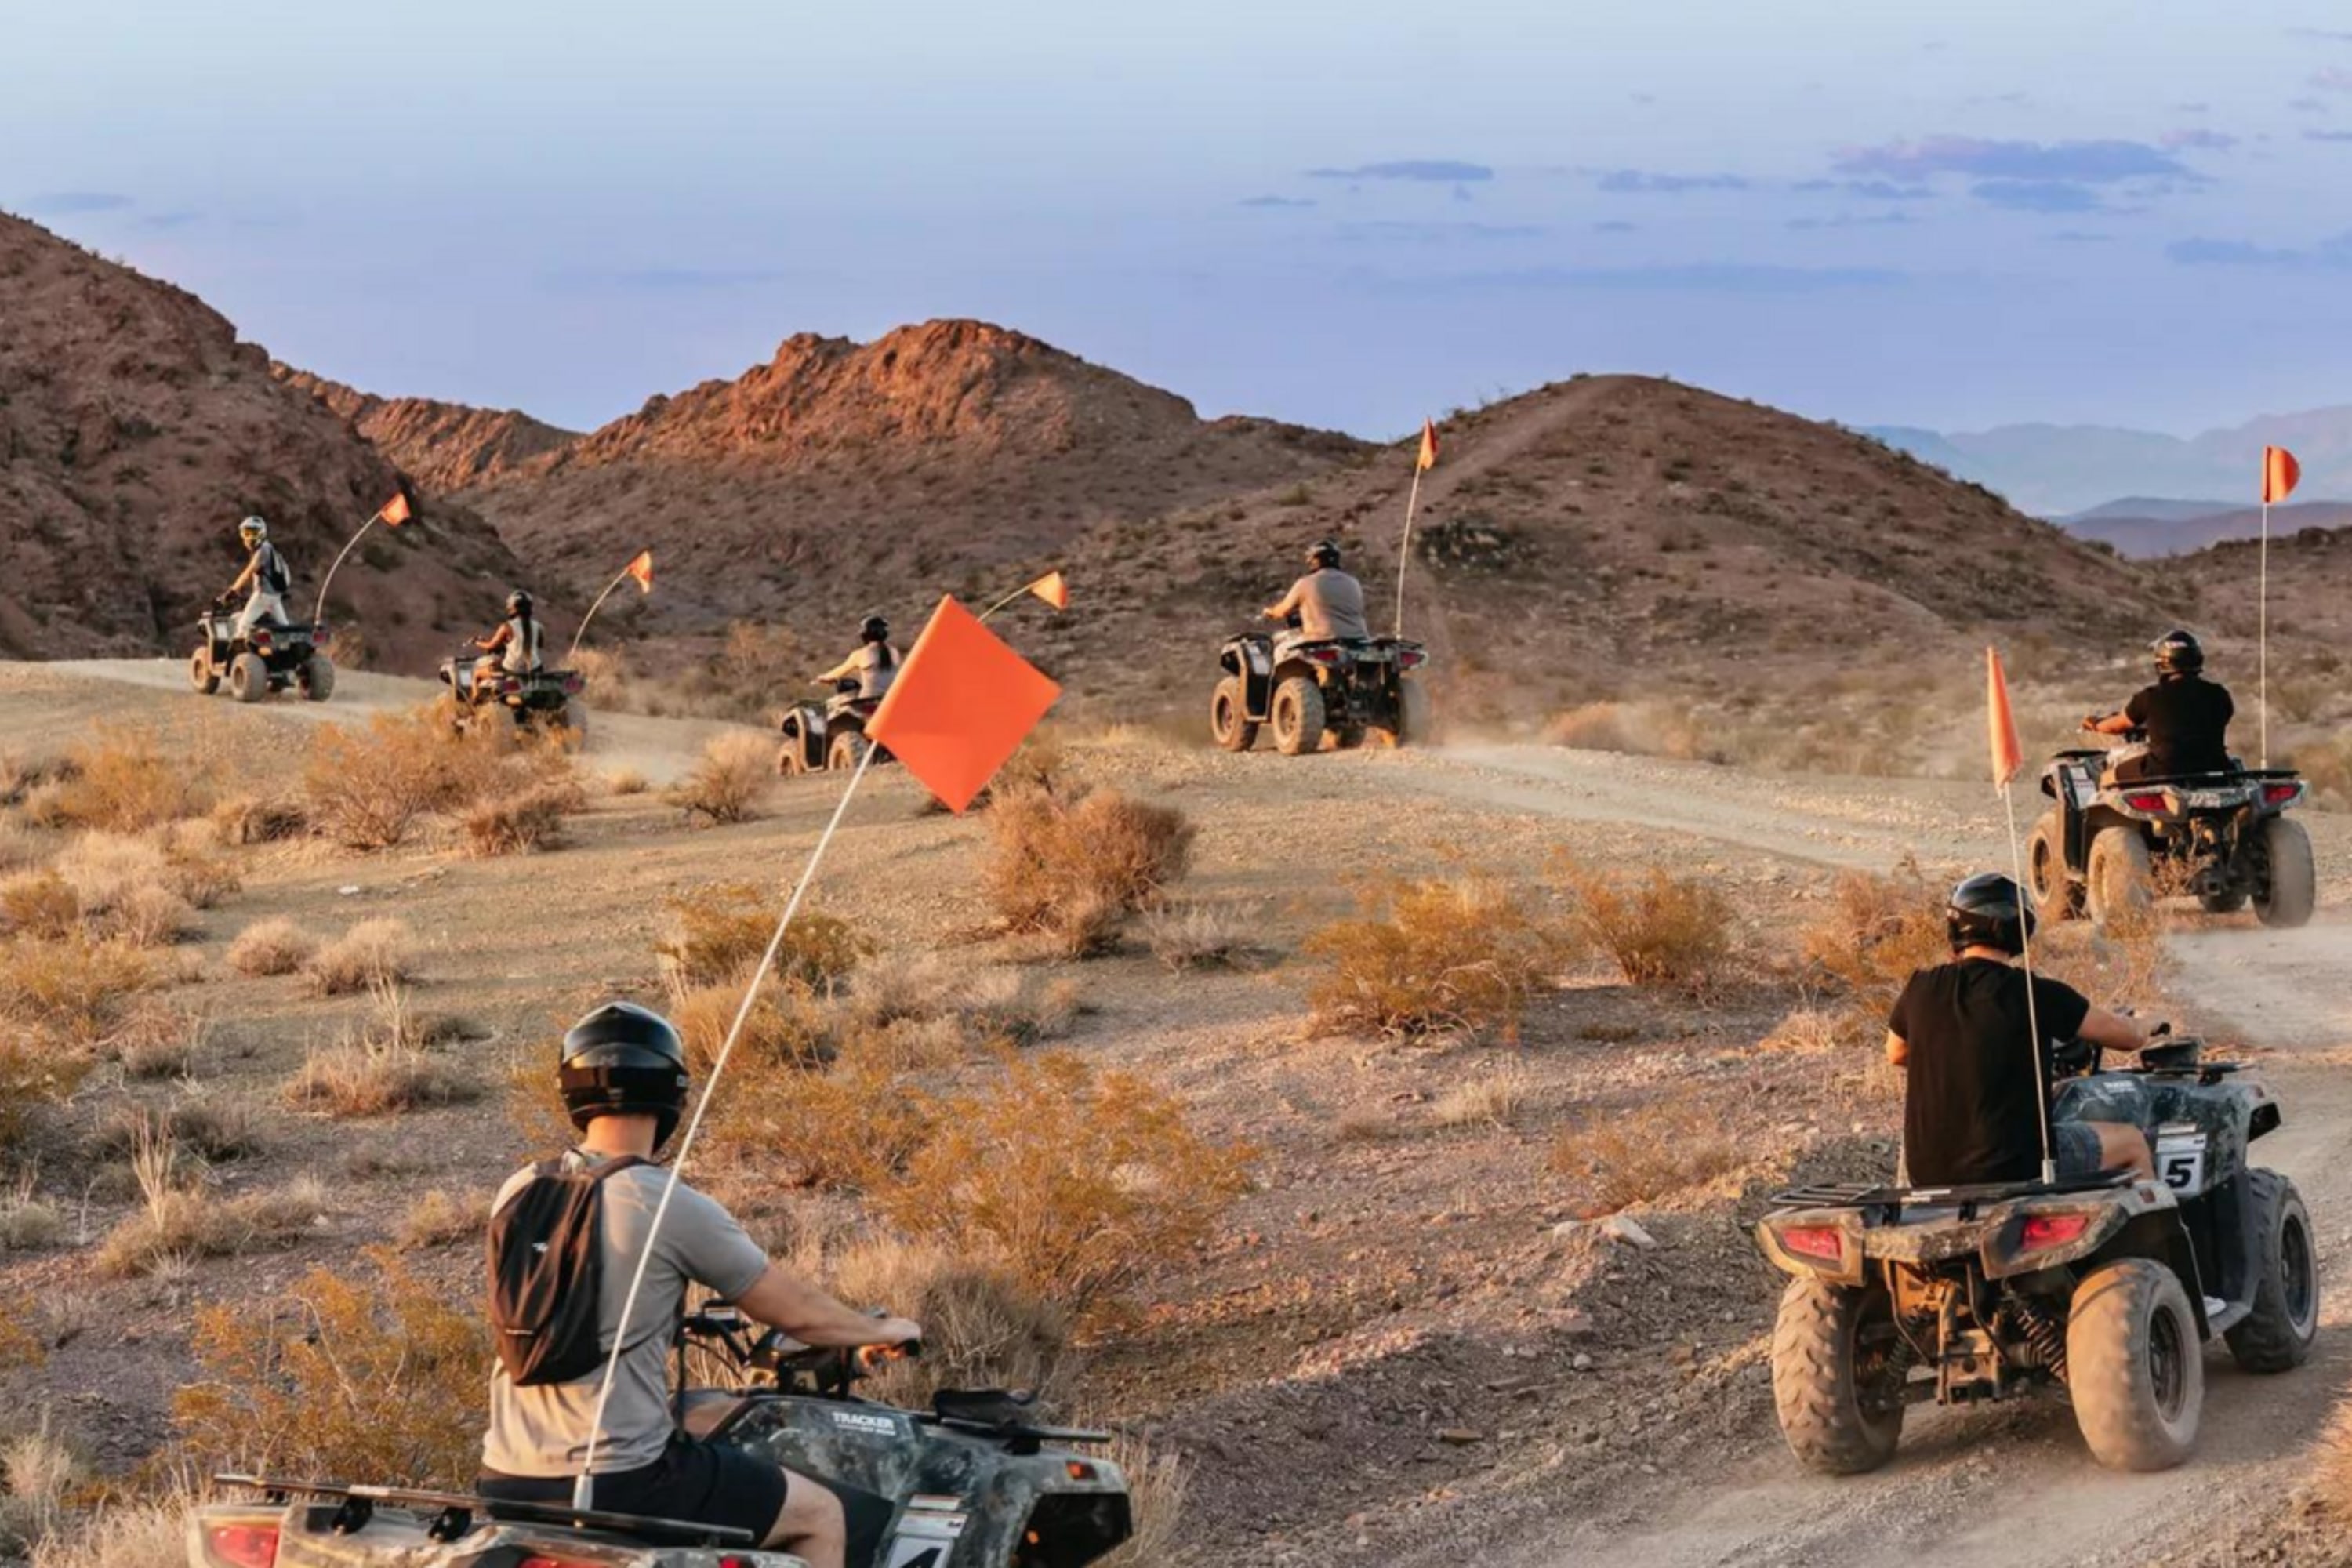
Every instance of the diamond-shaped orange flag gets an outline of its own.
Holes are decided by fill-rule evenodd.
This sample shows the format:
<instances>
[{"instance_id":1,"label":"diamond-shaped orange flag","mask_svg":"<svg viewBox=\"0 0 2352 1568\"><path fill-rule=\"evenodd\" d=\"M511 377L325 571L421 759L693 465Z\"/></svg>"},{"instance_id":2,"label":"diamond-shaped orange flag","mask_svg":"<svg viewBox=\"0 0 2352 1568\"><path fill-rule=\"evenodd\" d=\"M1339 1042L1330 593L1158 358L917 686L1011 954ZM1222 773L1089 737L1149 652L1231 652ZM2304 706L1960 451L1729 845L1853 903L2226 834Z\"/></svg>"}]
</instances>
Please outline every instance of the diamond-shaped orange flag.
<instances>
[{"instance_id":1,"label":"diamond-shaped orange flag","mask_svg":"<svg viewBox=\"0 0 2352 1568\"><path fill-rule=\"evenodd\" d=\"M2023 756L2003 668L1997 650L1988 647L1988 715L1991 773L1996 786L2006 786L2021 768Z\"/></svg>"},{"instance_id":2,"label":"diamond-shaped orange flag","mask_svg":"<svg viewBox=\"0 0 2352 1568\"><path fill-rule=\"evenodd\" d=\"M942 599L866 729L868 738L885 747L950 810L962 813L1061 694L1059 686L1020 657L951 596Z\"/></svg>"},{"instance_id":3,"label":"diamond-shaped orange flag","mask_svg":"<svg viewBox=\"0 0 2352 1568\"><path fill-rule=\"evenodd\" d=\"M395 527L411 519L413 513L405 492L396 493L383 507L378 514L388 526Z\"/></svg>"},{"instance_id":4,"label":"diamond-shaped orange flag","mask_svg":"<svg viewBox=\"0 0 2352 1568\"><path fill-rule=\"evenodd\" d=\"M1027 592L1059 611L1066 610L1068 603L1068 588L1063 574L1056 570L1029 584Z\"/></svg>"},{"instance_id":5,"label":"diamond-shaped orange flag","mask_svg":"<svg viewBox=\"0 0 2352 1568\"><path fill-rule=\"evenodd\" d=\"M633 558L625 569L625 574L635 580L640 586L641 594L649 594L653 585L653 552L648 549Z\"/></svg>"}]
</instances>

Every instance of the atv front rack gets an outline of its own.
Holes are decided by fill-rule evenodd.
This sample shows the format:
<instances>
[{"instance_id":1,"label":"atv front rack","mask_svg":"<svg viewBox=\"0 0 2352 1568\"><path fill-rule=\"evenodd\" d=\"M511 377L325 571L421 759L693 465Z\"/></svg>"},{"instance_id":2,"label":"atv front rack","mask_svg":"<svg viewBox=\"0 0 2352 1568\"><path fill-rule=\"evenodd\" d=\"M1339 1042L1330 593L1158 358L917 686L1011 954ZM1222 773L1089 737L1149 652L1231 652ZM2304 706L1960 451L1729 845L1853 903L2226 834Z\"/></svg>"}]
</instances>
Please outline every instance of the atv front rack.
<instances>
[{"instance_id":1,"label":"atv front rack","mask_svg":"<svg viewBox=\"0 0 2352 1568\"><path fill-rule=\"evenodd\" d=\"M2078 1194L2128 1185L2136 1179L2128 1170L2061 1177L2047 1183L2039 1181L1933 1187L1863 1184L1811 1184L1776 1193L1770 1201L1776 1209L1850 1208L1863 1210L1866 1224L1889 1224L1905 1206L1958 1207L1967 1219L1983 1205L2034 1197Z\"/></svg>"},{"instance_id":2,"label":"atv front rack","mask_svg":"<svg viewBox=\"0 0 2352 1568\"><path fill-rule=\"evenodd\" d=\"M535 1523L621 1533L656 1545L757 1546L754 1533L739 1528L546 1504L486 1499L478 1495L374 1486L290 1481L226 1472L213 1477L216 1483L260 1491L274 1503L297 1496L340 1500L332 1527L338 1534L355 1532L368 1525L378 1505L432 1510L436 1514L427 1533L437 1542L454 1541L470 1531L478 1513L508 1522Z\"/></svg>"}]
</instances>

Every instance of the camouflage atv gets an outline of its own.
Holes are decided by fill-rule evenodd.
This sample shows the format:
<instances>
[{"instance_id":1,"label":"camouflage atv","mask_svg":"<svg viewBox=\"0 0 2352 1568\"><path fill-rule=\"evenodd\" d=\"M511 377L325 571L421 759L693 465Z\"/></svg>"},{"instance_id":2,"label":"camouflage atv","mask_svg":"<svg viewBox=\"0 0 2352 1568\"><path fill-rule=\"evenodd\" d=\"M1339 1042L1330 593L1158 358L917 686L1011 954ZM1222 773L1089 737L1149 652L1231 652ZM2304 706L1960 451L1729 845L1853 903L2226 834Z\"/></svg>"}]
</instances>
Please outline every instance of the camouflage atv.
<instances>
[{"instance_id":1,"label":"camouflage atv","mask_svg":"<svg viewBox=\"0 0 2352 1568\"><path fill-rule=\"evenodd\" d=\"M846 1568L1082 1568L1117 1549L1132 1532L1127 1483L1118 1466L1059 1445L1107 1443L1109 1435L1035 1425L1023 1394L940 1392L929 1411L906 1410L856 1396L860 1363L850 1352L806 1350L771 1330L754 1341L750 1324L730 1308L704 1308L682 1324L683 1344L754 1377L751 1387L688 1394L681 1403L689 1432L751 1448L826 1486L841 1499L848 1528ZM651 1518L482 1500L475 1495L224 1476L220 1481L260 1493L260 1501L215 1503L192 1511L188 1540L190 1568L804 1568L793 1554L760 1551L742 1531Z\"/></svg>"},{"instance_id":2,"label":"camouflage atv","mask_svg":"<svg viewBox=\"0 0 2352 1568\"><path fill-rule=\"evenodd\" d=\"M2150 1471L2181 1464L2195 1447L2204 1388L2203 1344L2218 1336L2248 1372L2283 1373L2305 1361L2316 1330L2318 1297L2312 1222L2291 1180L2249 1164L2248 1145L2281 1125L2277 1102L2230 1064L2203 1062L2200 1042L2185 1038L2148 1048L2133 1069L2100 1072L2095 1048L2074 1047L2083 1074L2056 1086L2052 1118L2136 1124L2148 1135L2160 1181L2137 1181L2125 1173L1972 1187L1810 1185L1779 1194L1756 1233L1767 1258L1793 1279L1781 1298L1771 1357L1776 1405L1788 1445L1811 1468L1841 1475L1874 1470L1894 1456L1907 1405L1930 1399L1948 1406L1993 1402L2040 1390L2063 1391L2093 1456L2110 1468Z\"/></svg>"}]
</instances>

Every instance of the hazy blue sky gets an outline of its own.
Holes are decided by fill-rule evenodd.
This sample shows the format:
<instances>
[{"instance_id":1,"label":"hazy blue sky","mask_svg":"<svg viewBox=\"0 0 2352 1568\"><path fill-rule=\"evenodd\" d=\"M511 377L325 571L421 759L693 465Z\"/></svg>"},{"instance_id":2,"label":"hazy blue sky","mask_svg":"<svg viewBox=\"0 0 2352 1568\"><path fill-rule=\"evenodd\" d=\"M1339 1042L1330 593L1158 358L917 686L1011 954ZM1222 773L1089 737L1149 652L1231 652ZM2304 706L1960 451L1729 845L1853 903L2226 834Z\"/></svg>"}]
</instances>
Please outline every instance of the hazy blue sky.
<instances>
[{"instance_id":1,"label":"hazy blue sky","mask_svg":"<svg viewBox=\"0 0 2352 1568\"><path fill-rule=\"evenodd\" d=\"M1264 0L770 3L461 0L80 0L13 10L0 65L0 205L194 289L279 356L370 389L509 405L587 426L699 378L735 374L797 330L869 337L900 321L951 313L996 319L1187 395L1202 405L1392 434L1448 405L1591 369L1654 371L1849 422L1967 426L2036 417L2188 429L2351 398L2352 11L2326 0Z\"/></svg>"}]
</instances>

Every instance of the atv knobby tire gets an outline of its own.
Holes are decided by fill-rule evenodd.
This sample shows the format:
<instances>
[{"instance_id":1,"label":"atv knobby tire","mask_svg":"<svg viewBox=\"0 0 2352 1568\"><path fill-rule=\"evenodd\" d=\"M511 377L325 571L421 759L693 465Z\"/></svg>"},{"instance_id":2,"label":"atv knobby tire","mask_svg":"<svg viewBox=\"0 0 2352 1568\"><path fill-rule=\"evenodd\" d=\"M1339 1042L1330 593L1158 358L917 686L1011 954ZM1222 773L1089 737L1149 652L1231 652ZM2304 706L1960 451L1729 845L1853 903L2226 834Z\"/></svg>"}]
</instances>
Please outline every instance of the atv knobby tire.
<instances>
[{"instance_id":1,"label":"atv knobby tire","mask_svg":"<svg viewBox=\"0 0 2352 1568\"><path fill-rule=\"evenodd\" d=\"M1434 742L1433 701L1428 689L1414 677L1400 677L1398 690L1398 726L1394 733L1394 742L1400 746L1429 746Z\"/></svg>"},{"instance_id":2,"label":"atv knobby tire","mask_svg":"<svg viewBox=\"0 0 2352 1568\"><path fill-rule=\"evenodd\" d=\"M1892 1332L1891 1305L1884 1291L1858 1289L1802 1279L1790 1281L1780 1300L1771 1347L1772 1383L1780 1425L1790 1450L1808 1467L1830 1474L1854 1475L1883 1467L1896 1450L1906 1411L1899 1388L1871 1390L1862 1363L1864 1336L1876 1328Z\"/></svg>"},{"instance_id":3,"label":"atv knobby tire","mask_svg":"<svg viewBox=\"0 0 2352 1568\"><path fill-rule=\"evenodd\" d=\"M2029 837L2025 855L2029 891L2040 915L2053 921L2074 918L2082 912L2083 887L2068 878L2063 848L2063 818L2060 808L2053 807L2038 820Z\"/></svg>"},{"instance_id":4,"label":"atv knobby tire","mask_svg":"<svg viewBox=\"0 0 2352 1568\"><path fill-rule=\"evenodd\" d=\"M2152 873L2148 847L2137 827L2111 826L2100 830L2092 842L2086 862L2087 906L2091 920L2103 934L2115 924L2147 911L2152 900Z\"/></svg>"},{"instance_id":5,"label":"atv knobby tire","mask_svg":"<svg viewBox=\"0 0 2352 1568\"><path fill-rule=\"evenodd\" d=\"M220 683L219 673L213 668L208 649L200 647L192 654L189 666L189 676L192 688L198 694L210 695L215 692Z\"/></svg>"},{"instance_id":6,"label":"atv knobby tire","mask_svg":"<svg viewBox=\"0 0 2352 1568\"><path fill-rule=\"evenodd\" d=\"M226 682L229 694L236 700L242 703L258 702L269 695L270 684L267 664L258 655L247 651L234 657L228 668Z\"/></svg>"},{"instance_id":7,"label":"atv knobby tire","mask_svg":"<svg viewBox=\"0 0 2352 1568\"><path fill-rule=\"evenodd\" d=\"M867 744L866 737L857 731L845 731L831 736L826 750L826 764L828 769L837 771L856 769L864 758Z\"/></svg>"},{"instance_id":8,"label":"atv knobby tire","mask_svg":"<svg viewBox=\"0 0 2352 1568\"><path fill-rule=\"evenodd\" d=\"M2202 1348L2192 1308L2177 1276L2168 1267L2146 1258L2123 1258L2099 1268L2082 1281L2074 1293L2067 1331L2068 1384L2078 1426L2095 1459L2113 1468L2150 1472L2175 1467L2189 1457L2198 1436L2204 1384Z\"/></svg>"},{"instance_id":9,"label":"atv knobby tire","mask_svg":"<svg viewBox=\"0 0 2352 1568\"><path fill-rule=\"evenodd\" d=\"M313 652L299 669L297 679L301 693L306 700L323 701L331 698L335 688L336 671L331 660L324 654Z\"/></svg>"},{"instance_id":10,"label":"atv knobby tire","mask_svg":"<svg viewBox=\"0 0 2352 1568\"><path fill-rule=\"evenodd\" d=\"M2312 917L2315 898L2315 868L2309 837L2301 824L2284 816L2273 816L2263 826L2269 873L2254 901L2260 923L2273 928L2292 928L2305 925Z\"/></svg>"},{"instance_id":11,"label":"atv knobby tire","mask_svg":"<svg viewBox=\"0 0 2352 1568\"><path fill-rule=\"evenodd\" d=\"M588 731L588 714L583 705L567 700L551 714L551 724L562 744L571 749L577 750L584 748Z\"/></svg>"},{"instance_id":12,"label":"atv knobby tire","mask_svg":"<svg viewBox=\"0 0 2352 1568\"><path fill-rule=\"evenodd\" d=\"M1213 741L1220 749L1233 752L1247 752L1255 745L1258 731L1259 724L1247 719L1245 686L1240 676L1228 676L1219 681L1213 696L1211 720Z\"/></svg>"},{"instance_id":13,"label":"atv knobby tire","mask_svg":"<svg viewBox=\"0 0 2352 1568\"><path fill-rule=\"evenodd\" d=\"M2291 1370L2306 1361L2315 1334L2319 1296L2309 1215L2291 1180L2273 1171L2256 1169L2248 1172L2260 1265L2251 1313L2225 1333L2226 1343L2240 1366L2252 1373L2274 1373Z\"/></svg>"},{"instance_id":14,"label":"atv knobby tire","mask_svg":"<svg viewBox=\"0 0 2352 1568\"><path fill-rule=\"evenodd\" d=\"M1314 752L1319 747L1325 729L1325 704L1320 688L1311 676L1293 676L1282 681L1274 693L1270 716L1276 745L1286 756Z\"/></svg>"}]
</instances>

